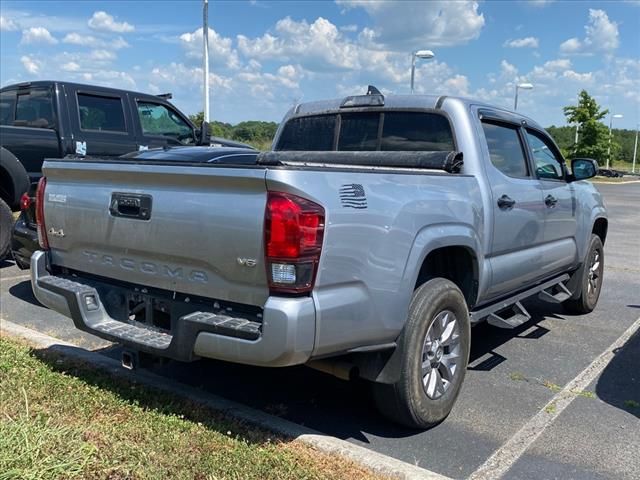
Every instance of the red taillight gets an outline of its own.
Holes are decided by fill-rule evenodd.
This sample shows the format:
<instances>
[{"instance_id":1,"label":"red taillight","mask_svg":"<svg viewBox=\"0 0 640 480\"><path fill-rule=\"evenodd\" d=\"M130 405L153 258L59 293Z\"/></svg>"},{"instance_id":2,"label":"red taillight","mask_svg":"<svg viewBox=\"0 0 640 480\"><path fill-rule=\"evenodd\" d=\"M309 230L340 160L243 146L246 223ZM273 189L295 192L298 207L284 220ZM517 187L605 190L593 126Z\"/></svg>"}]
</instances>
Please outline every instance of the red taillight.
<instances>
[{"instance_id":1,"label":"red taillight","mask_svg":"<svg viewBox=\"0 0 640 480\"><path fill-rule=\"evenodd\" d=\"M41 248L45 250L49 249L48 238L47 238L44 214L44 205L46 182L46 177L41 177L38 184L36 194L36 216L38 240Z\"/></svg>"},{"instance_id":2,"label":"red taillight","mask_svg":"<svg viewBox=\"0 0 640 480\"><path fill-rule=\"evenodd\" d=\"M265 215L265 249L267 272L271 291L277 293L304 293L312 291L322 246L325 215L324 209L319 205L311 201L291 194L280 192L268 192L267 204Z\"/></svg>"},{"instance_id":3,"label":"red taillight","mask_svg":"<svg viewBox=\"0 0 640 480\"><path fill-rule=\"evenodd\" d=\"M20 203L20 207L21 211L26 211L31 205L31 197L27 194L29 193L25 193L21 196Z\"/></svg>"}]
</instances>

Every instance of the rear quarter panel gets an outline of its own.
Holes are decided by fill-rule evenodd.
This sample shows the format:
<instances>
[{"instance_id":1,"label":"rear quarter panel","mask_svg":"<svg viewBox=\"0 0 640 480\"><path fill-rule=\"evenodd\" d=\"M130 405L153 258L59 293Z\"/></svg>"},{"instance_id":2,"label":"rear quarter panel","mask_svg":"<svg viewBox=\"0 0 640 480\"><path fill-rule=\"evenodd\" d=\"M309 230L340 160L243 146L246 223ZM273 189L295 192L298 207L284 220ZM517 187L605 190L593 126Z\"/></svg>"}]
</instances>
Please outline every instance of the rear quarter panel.
<instances>
[{"instance_id":1,"label":"rear quarter panel","mask_svg":"<svg viewBox=\"0 0 640 480\"><path fill-rule=\"evenodd\" d=\"M450 244L467 244L481 252L479 233L483 231L482 204L477 180L471 176L419 172L378 171L374 173L344 169L298 170L290 169L272 169L267 172L267 189L301 195L322 205L326 213L325 237L313 296L316 306L316 343L313 356L325 355L356 347L395 340L406 320L410 300L422 261L431 249ZM366 198L367 208L357 209L342 204L339 194L341 187L352 184L362 185Z\"/></svg>"}]
</instances>

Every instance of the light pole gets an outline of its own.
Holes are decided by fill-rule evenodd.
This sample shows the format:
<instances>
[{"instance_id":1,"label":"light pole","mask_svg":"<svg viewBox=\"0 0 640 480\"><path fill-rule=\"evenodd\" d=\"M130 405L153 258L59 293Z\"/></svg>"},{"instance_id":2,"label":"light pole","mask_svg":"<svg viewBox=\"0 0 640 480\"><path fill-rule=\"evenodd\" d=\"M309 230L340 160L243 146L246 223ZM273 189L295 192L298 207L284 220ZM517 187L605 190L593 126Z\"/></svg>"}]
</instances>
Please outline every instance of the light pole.
<instances>
[{"instance_id":1,"label":"light pole","mask_svg":"<svg viewBox=\"0 0 640 480\"><path fill-rule=\"evenodd\" d=\"M203 9L203 56L204 64L203 68L204 74L204 121L209 122L209 58L208 35L208 0L204 0Z\"/></svg>"},{"instance_id":2,"label":"light pole","mask_svg":"<svg viewBox=\"0 0 640 480\"><path fill-rule=\"evenodd\" d=\"M608 152L606 168L608 169L610 168L611 152L612 131L612 127L613 119L616 118L623 118L623 114L613 114L610 116L609 135L608 148Z\"/></svg>"},{"instance_id":3,"label":"light pole","mask_svg":"<svg viewBox=\"0 0 640 480\"><path fill-rule=\"evenodd\" d=\"M520 89L529 90L533 89L533 85L530 83L519 83L521 84L516 84L515 91L514 107L514 111L517 110L518 98L518 90Z\"/></svg>"},{"instance_id":4,"label":"light pole","mask_svg":"<svg viewBox=\"0 0 640 480\"><path fill-rule=\"evenodd\" d=\"M411 94L415 93L414 92L414 88L415 68L416 58L425 59L431 59L436 55L430 50L419 50L412 53L411 77Z\"/></svg>"},{"instance_id":5,"label":"light pole","mask_svg":"<svg viewBox=\"0 0 640 480\"><path fill-rule=\"evenodd\" d=\"M632 173L635 173L636 158L637 154L638 138L638 131L640 128L640 124L637 124L636 131L633 159L632 168Z\"/></svg>"}]
</instances>

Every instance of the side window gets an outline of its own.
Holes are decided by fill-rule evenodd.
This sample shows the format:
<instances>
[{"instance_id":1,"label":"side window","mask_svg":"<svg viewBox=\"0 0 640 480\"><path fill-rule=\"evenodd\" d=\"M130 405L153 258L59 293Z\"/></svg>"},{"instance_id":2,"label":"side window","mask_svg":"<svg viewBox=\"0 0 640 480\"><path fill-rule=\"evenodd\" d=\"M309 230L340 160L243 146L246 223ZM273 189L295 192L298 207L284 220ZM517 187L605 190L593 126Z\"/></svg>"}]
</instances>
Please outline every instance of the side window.
<instances>
[{"instance_id":1,"label":"side window","mask_svg":"<svg viewBox=\"0 0 640 480\"><path fill-rule=\"evenodd\" d=\"M81 93L77 93L81 129L86 130L91 130L117 132L126 132L125 120L122 101L119 97L106 97Z\"/></svg>"},{"instance_id":2,"label":"side window","mask_svg":"<svg viewBox=\"0 0 640 480\"><path fill-rule=\"evenodd\" d=\"M0 93L0 125L13 125L14 118L15 114L16 100L16 90L9 90Z\"/></svg>"},{"instance_id":3,"label":"side window","mask_svg":"<svg viewBox=\"0 0 640 480\"><path fill-rule=\"evenodd\" d=\"M23 93L18 90L15 118L12 125L19 126L50 129L54 128L54 124L51 89L39 89L35 88Z\"/></svg>"},{"instance_id":4,"label":"side window","mask_svg":"<svg viewBox=\"0 0 640 480\"><path fill-rule=\"evenodd\" d=\"M564 179L564 172L562 159L551 142L550 142L537 132L527 130L527 140L529 144L533 158L537 177L543 179L553 179L560 180Z\"/></svg>"},{"instance_id":5,"label":"side window","mask_svg":"<svg viewBox=\"0 0 640 480\"><path fill-rule=\"evenodd\" d=\"M491 163L504 174L510 177L519 178L524 178L529 177L529 170L522 143L516 127L483 121L482 124L490 156Z\"/></svg>"},{"instance_id":6,"label":"side window","mask_svg":"<svg viewBox=\"0 0 640 480\"><path fill-rule=\"evenodd\" d=\"M184 143L193 143L194 139L194 133L192 127L173 110L164 105L140 101L137 104L138 113L142 128L144 134L172 137Z\"/></svg>"}]
</instances>

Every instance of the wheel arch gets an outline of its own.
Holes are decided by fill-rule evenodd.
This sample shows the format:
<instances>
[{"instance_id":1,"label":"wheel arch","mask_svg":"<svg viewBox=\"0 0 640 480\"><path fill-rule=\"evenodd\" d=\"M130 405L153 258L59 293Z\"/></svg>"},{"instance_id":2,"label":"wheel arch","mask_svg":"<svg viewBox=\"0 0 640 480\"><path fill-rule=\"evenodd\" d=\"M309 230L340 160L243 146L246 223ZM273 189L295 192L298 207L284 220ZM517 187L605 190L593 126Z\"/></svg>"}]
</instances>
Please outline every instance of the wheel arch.
<instances>
[{"instance_id":1,"label":"wheel arch","mask_svg":"<svg viewBox=\"0 0 640 480\"><path fill-rule=\"evenodd\" d=\"M20 162L10 151L3 147L0 147L0 197L14 210L18 208L21 195L28 191L30 182L28 174L23 166Z\"/></svg>"}]
</instances>

